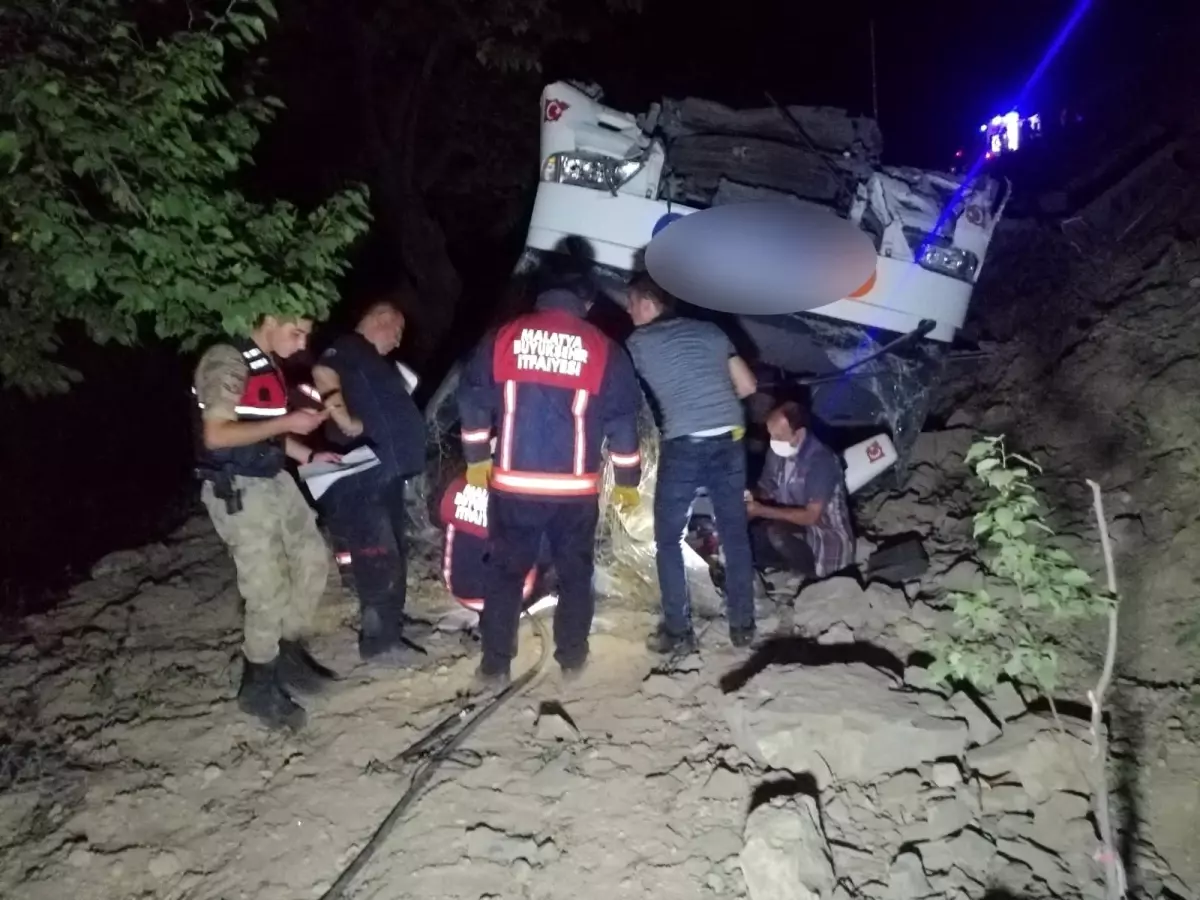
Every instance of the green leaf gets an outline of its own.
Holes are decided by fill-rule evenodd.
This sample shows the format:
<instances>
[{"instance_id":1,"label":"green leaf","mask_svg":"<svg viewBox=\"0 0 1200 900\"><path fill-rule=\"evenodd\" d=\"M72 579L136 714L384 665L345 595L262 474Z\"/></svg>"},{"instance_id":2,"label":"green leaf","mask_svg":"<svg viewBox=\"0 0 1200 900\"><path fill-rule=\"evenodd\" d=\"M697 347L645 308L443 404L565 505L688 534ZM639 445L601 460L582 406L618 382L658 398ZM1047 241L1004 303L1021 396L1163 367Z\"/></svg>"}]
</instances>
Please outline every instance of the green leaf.
<instances>
[{"instance_id":1,"label":"green leaf","mask_svg":"<svg viewBox=\"0 0 1200 900\"><path fill-rule=\"evenodd\" d=\"M9 170L2 184L4 256L0 263L1 384L34 393L67 388L73 376L53 361L59 324L77 323L95 340L129 342L151 333L192 346L226 324L244 331L264 312L324 316L337 295L348 249L368 228L367 203L362 189L344 191L305 215L289 204L256 202L238 191L236 172L252 155L263 110L277 106L278 101L257 99L249 89L226 90L225 83L242 84L223 70L224 45L262 41L273 4L235 0L227 17L206 17L194 31L139 36L137 26L114 0L74 0L70 3L20 3L23 38L8 49L0 92L8 130L0 130L0 171ZM22 136L36 122L37 159L22 159ZM81 177L89 181L86 199L78 188Z\"/></svg>"},{"instance_id":2,"label":"green leaf","mask_svg":"<svg viewBox=\"0 0 1200 900\"><path fill-rule=\"evenodd\" d=\"M975 468L976 475L981 477L988 472L997 468L1000 464L1000 460L993 458L987 458L978 462Z\"/></svg>"},{"instance_id":3,"label":"green leaf","mask_svg":"<svg viewBox=\"0 0 1200 900\"><path fill-rule=\"evenodd\" d=\"M995 470L986 474L984 481L990 487L997 490L1003 490L1008 488L1013 484L1016 479L1013 472L1006 470Z\"/></svg>"},{"instance_id":4,"label":"green leaf","mask_svg":"<svg viewBox=\"0 0 1200 900\"><path fill-rule=\"evenodd\" d=\"M970 446L964 458L965 464L969 466L988 455L992 450L992 445L986 442L981 441L975 443Z\"/></svg>"},{"instance_id":5,"label":"green leaf","mask_svg":"<svg viewBox=\"0 0 1200 900\"><path fill-rule=\"evenodd\" d=\"M7 170L10 175L15 172L20 163L22 155L19 137L15 131L7 130L0 132L0 161L7 161Z\"/></svg>"},{"instance_id":6,"label":"green leaf","mask_svg":"<svg viewBox=\"0 0 1200 900\"><path fill-rule=\"evenodd\" d=\"M1076 587L1081 587L1093 582L1092 577L1084 570L1077 568L1072 568L1061 573L1060 577L1063 583Z\"/></svg>"}]
</instances>

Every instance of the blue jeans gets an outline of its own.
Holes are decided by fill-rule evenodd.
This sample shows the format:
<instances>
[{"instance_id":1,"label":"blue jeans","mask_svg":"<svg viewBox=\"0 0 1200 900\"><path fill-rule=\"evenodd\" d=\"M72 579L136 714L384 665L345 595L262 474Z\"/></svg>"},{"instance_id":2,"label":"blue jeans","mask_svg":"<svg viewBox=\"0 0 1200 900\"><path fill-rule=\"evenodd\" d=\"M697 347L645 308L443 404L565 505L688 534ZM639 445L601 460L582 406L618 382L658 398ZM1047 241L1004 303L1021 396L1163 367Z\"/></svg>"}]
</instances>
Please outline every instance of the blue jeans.
<instances>
[{"instance_id":1,"label":"blue jeans","mask_svg":"<svg viewBox=\"0 0 1200 900\"><path fill-rule=\"evenodd\" d=\"M688 524L688 513L699 487L708 489L725 558L727 618L732 629L750 629L754 628L753 567L744 494L746 487L746 467L743 443L727 435L708 438L678 438L662 442L654 504L657 573L662 597L663 628L672 635L681 636L691 630L691 609L680 543Z\"/></svg>"}]
</instances>

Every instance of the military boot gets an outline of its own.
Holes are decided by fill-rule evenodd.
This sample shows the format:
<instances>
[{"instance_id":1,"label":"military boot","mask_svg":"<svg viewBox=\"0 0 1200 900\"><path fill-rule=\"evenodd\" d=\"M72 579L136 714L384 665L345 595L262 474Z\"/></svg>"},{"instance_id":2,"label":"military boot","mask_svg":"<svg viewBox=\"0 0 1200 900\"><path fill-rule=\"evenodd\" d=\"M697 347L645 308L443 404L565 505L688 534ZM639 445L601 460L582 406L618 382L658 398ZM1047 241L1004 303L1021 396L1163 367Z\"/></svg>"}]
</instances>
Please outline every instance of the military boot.
<instances>
[{"instance_id":1,"label":"military boot","mask_svg":"<svg viewBox=\"0 0 1200 900\"><path fill-rule=\"evenodd\" d=\"M278 659L264 664L257 664L246 660L241 687L238 696L238 706L244 713L256 717L269 728L299 730L306 723L306 713L288 694L279 682L278 669Z\"/></svg>"},{"instance_id":2,"label":"military boot","mask_svg":"<svg viewBox=\"0 0 1200 900\"><path fill-rule=\"evenodd\" d=\"M333 681L337 679L337 674L314 659L302 641L284 639L279 642L278 673L283 686L305 694L316 694L322 692Z\"/></svg>"}]
</instances>

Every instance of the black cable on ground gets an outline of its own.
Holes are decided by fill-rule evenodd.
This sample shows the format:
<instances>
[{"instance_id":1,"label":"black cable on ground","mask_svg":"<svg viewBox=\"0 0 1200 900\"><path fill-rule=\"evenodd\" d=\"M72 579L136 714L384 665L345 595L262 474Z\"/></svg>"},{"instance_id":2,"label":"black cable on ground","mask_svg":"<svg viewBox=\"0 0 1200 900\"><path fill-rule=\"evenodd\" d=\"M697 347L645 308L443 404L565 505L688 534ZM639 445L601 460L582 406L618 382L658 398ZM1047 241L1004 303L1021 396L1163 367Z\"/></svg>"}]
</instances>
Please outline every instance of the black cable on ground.
<instances>
[{"instance_id":1,"label":"black cable on ground","mask_svg":"<svg viewBox=\"0 0 1200 900\"><path fill-rule=\"evenodd\" d=\"M368 842L342 872L319 900L338 900L343 897L352 882L382 845L438 769L478 726L510 699L528 687L544 668L550 654L550 641L544 626L536 617L529 617L541 643L541 652L538 660L530 669L493 697L421 764L413 774L409 787L377 828ZM410 748L399 755L398 759L409 758L427 747L468 710L462 710L439 723Z\"/></svg>"}]
</instances>

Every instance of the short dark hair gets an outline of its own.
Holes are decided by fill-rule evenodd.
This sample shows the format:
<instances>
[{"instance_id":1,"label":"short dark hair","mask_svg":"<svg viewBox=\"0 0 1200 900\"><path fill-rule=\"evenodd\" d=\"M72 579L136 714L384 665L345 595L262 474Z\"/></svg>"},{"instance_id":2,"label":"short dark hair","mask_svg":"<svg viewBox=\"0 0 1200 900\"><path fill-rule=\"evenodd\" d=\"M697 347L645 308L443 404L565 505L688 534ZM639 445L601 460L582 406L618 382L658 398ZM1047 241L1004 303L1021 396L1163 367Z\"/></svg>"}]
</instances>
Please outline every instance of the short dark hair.
<instances>
[{"instance_id":1,"label":"short dark hair","mask_svg":"<svg viewBox=\"0 0 1200 900\"><path fill-rule=\"evenodd\" d=\"M274 318L280 325L295 324L303 321L314 322L314 316L310 314L303 314L261 313L254 321L252 328L257 329L263 326L267 318Z\"/></svg>"},{"instance_id":2,"label":"short dark hair","mask_svg":"<svg viewBox=\"0 0 1200 900\"><path fill-rule=\"evenodd\" d=\"M775 411L784 417L793 431L809 428L811 417L808 408L796 400L786 400L777 406Z\"/></svg>"},{"instance_id":3,"label":"short dark hair","mask_svg":"<svg viewBox=\"0 0 1200 900\"><path fill-rule=\"evenodd\" d=\"M408 314L405 308L407 297L400 295L390 295L374 298L361 306L356 321L361 322L381 311L390 311L407 318Z\"/></svg>"},{"instance_id":4,"label":"short dark hair","mask_svg":"<svg viewBox=\"0 0 1200 900\"><path fill-rule=\"evenodd\" d=\"M676 304L675 298L653 279L647 271L637 272L628 284L630 295L641 295L649 298L665 312L673 312Z\"/></svg>"}]
</instances>

